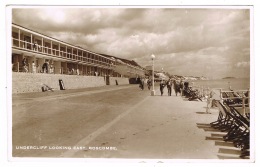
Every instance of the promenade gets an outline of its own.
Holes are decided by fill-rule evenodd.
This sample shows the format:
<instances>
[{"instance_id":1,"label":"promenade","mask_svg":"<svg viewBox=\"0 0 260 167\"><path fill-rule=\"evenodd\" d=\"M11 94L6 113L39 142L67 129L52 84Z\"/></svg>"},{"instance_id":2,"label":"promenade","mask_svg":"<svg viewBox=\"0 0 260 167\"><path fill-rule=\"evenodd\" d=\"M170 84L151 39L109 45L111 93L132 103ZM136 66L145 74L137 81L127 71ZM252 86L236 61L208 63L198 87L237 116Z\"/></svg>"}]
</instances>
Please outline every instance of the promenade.
<instances>
[{"instance_id":1,"label":"promenade","mask_svg":"<svg viewBox=\"0 0 260 167\"><path fill-rule=\"evenodd\" d=\"M217 116L217 111L214 109L212 114L205 114L205 110L206 102L192 101L188 101L179 96L174 95L170 96L164 95L162 96L158 95L160 90L156 89L157 95L155 96L148 96L134 106L130 108L121 115L116 118L112 124L108 124L96 131L94 137L87 137L76 145L80 145L84 144L87 146L116 146L118 150L110 154L106 151L103 152L90 150L85 150L76 152L70 151L64 154L65 156L80 157L90 157L123 158L127 157L140 159L138 158L150 159L154 158L159 159L218 159L218 147L216 147L214 141L206 140L206 136L211 135L202 129L197 127L197 123L209 123L216 120Z\"/></svg>"},{"instance_id":2,"label":"promenade","mask_svg":"<svg viewBox=\"0 0 260 167\"><path fill-rule=\"evenodd\" d=\"M239 159L239 151L230 143L226 143L221 140L222 133L213 129L208 126L209 123L217 120L218 114L218 109L214 108L210 110L212 114L206 114L206 102L198 101L191 101L179 96L175 96L174 91L172 96L168 96L165 87L165 92L163 96L159 95L159 87L155 87L156 92L156 96L151 96L149 90L139 90L137 85L123 85L118 86L102 87L84 89L13 95L13 157L43 157L66 158L84 158L149 159L178 160L194 160L203 159L208 160L231 159ZM20 146L30 146L46 146L45 150L35 149L16 149ZM42 108L47 102L49 110ZM62 105L58 104L63 101ZM69 109L72 104L73 108ZM34 135L30 135L33 131Z\"/></svg>"}]
</instances>

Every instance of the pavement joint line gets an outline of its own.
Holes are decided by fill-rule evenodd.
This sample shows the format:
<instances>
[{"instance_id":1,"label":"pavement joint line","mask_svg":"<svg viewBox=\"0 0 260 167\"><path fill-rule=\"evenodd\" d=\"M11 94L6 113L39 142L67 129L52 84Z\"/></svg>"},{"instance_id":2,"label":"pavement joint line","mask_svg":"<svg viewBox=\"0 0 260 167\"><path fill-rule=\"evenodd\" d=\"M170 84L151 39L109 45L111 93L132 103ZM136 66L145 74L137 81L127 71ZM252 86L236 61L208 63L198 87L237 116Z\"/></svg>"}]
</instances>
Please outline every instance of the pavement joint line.
<instances>
[{"instance_id":1,"label":"pavement joint line","mask_svg":"<svg viewBox=\"0 0 260 167\"><path fill-rule=\"evenodd\" d=\"M54 96L41 97L31 98L32 101L21 102L18 104L14 104L12 105L18 106L24 104L32 103L36 101L36 102L40 102L45 101L59 99L67 99L65 98L80 96L93 94L98 93L111 91L125 89L133 86L124 86L126 87L113 88L109 89L95 90L80 92L63 94L53 95ZM28 99L27 97L26 99Z\"/></svg>"},{"instance_id":2,"label":"pavement joint line","mask_svg":"<svg viewBox=\"0 0 260 167\"><path fill-rule=\"evenodd\" d=\"M85 146L87 145L101 134L107 130L112 126L123 118L131 112L136 110L142 103L152 96L148 96L134 106L129 109L121 114L119 115L114 119L110 122L101 127L95 131L79 141L78 143L73 146ZM81 150L74 149L71 149L61 154L61 157L71 157L76 154L76 153Z\"/></svg>"}]
</instances>

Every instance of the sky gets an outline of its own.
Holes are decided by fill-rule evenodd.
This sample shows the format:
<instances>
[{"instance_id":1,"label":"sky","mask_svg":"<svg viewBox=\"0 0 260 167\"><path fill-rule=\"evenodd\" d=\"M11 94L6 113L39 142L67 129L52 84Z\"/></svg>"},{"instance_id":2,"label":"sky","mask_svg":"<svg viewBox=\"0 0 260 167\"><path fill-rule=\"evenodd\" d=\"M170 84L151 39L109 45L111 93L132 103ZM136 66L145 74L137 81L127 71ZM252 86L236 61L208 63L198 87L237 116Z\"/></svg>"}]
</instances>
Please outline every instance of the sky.
<instances>
[{"instance_id":1,"label":"sky","mask_svg":"<svg viewBox=\"0 0 260 167\"><path fill-rule=\"evenodd\" d=\"M13 8L12 13L12 22L41 33L83 48L96 52L136 61L139 64L144 67L152 64L151 55L155 55L155 70L162 70L173 75L192 76L203 76L211 78L236 77L250 77L250 30L250 10L245 8L191 8L155 7L118 7L114 6L104 7L68 6L64 7L60 6L50 7Z\"/></svg>"}]
</instances>

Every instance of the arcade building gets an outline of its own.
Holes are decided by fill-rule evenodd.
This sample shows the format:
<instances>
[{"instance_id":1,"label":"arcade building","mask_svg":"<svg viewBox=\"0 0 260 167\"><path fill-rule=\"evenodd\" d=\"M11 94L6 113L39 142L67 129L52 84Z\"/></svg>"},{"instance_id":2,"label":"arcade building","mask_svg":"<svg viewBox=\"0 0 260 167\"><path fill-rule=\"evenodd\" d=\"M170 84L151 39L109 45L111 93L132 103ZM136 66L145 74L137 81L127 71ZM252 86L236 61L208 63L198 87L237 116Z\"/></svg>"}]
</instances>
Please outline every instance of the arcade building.
<instances>
[{"instance_id":1,"label":"arcade building","mask_svg":"<svg viewBox=\"0 0 260 167\"><path fill-rule=\"evenodd\" d=\"M15 72L41 73L56 74L72 75L95 76L100 76L123 77L129 78L144 77L145 75L145 68L141 67L134 61L120 58L103 54L96 53L88 50L84 48L67 43L21 26L16 24L12 23L12 71ZM24 72L24 67L22 62L25 57L26 61L26 65L28 70ZM48 70L46 71L42 68L44 63L48 62Z\"/></svg>"}]
</instances>

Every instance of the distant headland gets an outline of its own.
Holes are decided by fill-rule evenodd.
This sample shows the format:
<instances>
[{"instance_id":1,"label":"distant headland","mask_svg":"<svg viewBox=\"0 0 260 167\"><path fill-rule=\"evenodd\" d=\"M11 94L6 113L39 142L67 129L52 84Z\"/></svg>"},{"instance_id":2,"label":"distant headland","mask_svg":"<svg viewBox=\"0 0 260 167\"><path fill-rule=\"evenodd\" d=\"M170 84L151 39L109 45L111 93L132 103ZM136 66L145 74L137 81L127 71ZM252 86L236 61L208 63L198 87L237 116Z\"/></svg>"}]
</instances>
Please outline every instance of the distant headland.
<instances>
[{"instance_id":1,"label":"distant headland","mask_svg":"<svg viewBox=\"0 0 260 167\"><path fill-rule=\"evenodd\" d=\"M224 79L235 79L235 77L223 77L225 78L221 78Z\"/></svg>"}]
</instances>

